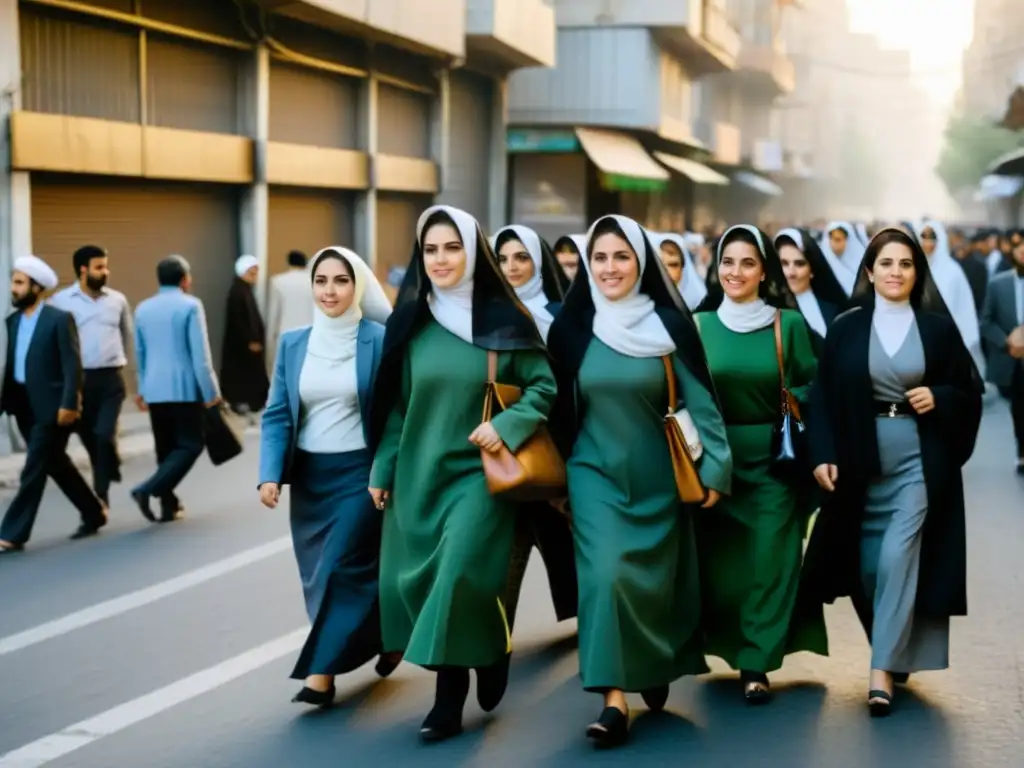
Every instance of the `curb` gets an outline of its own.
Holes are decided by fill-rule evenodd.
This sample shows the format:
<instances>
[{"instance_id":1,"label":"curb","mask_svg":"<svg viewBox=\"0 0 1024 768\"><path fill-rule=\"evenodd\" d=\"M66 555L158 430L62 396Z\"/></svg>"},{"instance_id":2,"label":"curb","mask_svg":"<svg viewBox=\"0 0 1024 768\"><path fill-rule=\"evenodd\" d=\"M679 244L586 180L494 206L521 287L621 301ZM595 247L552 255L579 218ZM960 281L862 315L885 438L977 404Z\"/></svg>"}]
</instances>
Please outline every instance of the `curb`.
<instances>
[{"instance_id":1,"label":"curb","mask_svg":"<svg viewBox=\"0 0 1024 768\"><path fill-rule=\"evenodd\" d=\"M123 435L118 440L119 456L124 461L153 454L154 449L153 434L137 432L133 434ZM0 491L14 490L20 486L20 476L24 463L24 453L18 453L0 458ZM90 471L91 467L88 455L81 445L76 444L69 447L67 453L73 464L80 470ZM259 426L248 426L244 431L245 436L260 434Z\"/></svg>"}]
</instances>

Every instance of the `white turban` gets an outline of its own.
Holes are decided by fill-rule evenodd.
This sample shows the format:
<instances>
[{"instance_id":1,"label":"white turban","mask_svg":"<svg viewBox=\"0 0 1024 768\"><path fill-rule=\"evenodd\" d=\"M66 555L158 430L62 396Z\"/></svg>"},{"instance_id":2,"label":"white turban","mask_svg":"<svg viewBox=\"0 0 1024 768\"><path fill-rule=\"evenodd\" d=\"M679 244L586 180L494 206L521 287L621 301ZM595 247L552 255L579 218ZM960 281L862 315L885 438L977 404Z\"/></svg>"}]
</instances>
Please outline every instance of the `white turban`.
<instances>
[{"instance_id":1,"label":"white turban","mask_svg":"<svg viewBox=\"0 0 1024 768\"><path fill-rule=\"evenodd\" d=\"M20 272L26 275L46 290L51 290L57 287L59 280L55 271L41 259L33 255L29 255L16 258L13 265L13 271Z\"/></svg>"},{"instance_id":2,"label":"white turban","mask_svg":"<svg viewBox=\"0 0 1024 768\"><path fill-rule=\"evenodd\" d=\"M238 277L242 277L247 272L254 267L257 267L259 263L256 257L251 255L243 255L236 260L235 265L235 272Z\"/></svg>"}]
</instances>

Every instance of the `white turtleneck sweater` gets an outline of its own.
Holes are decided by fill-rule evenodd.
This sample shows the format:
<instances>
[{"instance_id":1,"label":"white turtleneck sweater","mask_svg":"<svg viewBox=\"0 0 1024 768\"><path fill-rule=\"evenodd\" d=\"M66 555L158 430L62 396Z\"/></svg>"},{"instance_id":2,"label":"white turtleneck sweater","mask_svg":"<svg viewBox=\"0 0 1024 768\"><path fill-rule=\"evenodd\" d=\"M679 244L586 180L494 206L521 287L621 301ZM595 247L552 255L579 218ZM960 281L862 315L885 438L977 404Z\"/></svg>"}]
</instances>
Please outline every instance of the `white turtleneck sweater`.
<instances>
[{"instance_id":1,"label":"white turtleneck sweater","mask_svg":"<svg viewBox=\"0 0 1024 768\"><path fill-rule=\"evenodd\" d=\"M909 301L893 302L876 293L872 324L878 336L884 351L891 357L898 352L911 328L915 319L914 311Z\"/></svg>"},{"instance_id":2,"label":"white turtleneck sweater","mask_svg":"<svg viewBox=\"0 0 1024 768\"><path fill-rule=\"evenodd\" d=\"M297 441L297 448L310 453L342 453L366 448L357 388L356 359L355 355L345 360L330 360L307 354L303 363L299 380L299 394L301 406L300 426Z\"/></svg>"}]
</instances>

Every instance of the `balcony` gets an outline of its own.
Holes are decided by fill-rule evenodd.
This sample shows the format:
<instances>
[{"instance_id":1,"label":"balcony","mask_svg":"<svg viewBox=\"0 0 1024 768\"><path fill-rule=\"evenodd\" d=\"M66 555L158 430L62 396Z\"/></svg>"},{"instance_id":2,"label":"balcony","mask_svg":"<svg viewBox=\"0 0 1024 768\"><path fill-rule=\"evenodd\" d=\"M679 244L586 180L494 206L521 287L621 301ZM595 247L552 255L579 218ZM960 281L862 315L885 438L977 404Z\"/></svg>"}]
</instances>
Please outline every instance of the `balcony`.
<instances>
[{"instance_id":1,"label":"balcony","mask_svg":"<svg viewBox=\"0 0 1024 768\"><path fill-rule=\"evenodd\" d=\"M742 47L741 37L736 27L729 18L723 6L723 0L704 0L701 36L705 44L716 58L723 62L723 69L729 70L735 69Z\"/></svg>"},{"instance_id":2,"label":"balcony","mask_svg":"<svg viewBox=\"0 0 1024 768\"><path fill-rule=\"evenodd\" d=\"M556 26L554 9L542 0L468 0L466 11L466 43L467 55L476 62L493 63L496 68L507 70L531 67L554 67L556 60Z\"/></svg>"},{"instance_id":3,"label":"balcony","mask_svg":"<svg viewBox=\"0 0 1024 768\"><path fill-rule=\"evenodd\" d=\"M336 0L254 0L265 9L321 27L344 33L363 36L430 56L464 57L465 50L466 0Z\"/></svg>"},{"instance_id":4,"label":"balcony","mask_svg":"<svg viewBox=\"0 0 1024 768\"><path fill-rule=\"evenodd\" d=\"M777 97L790 94L794 91L796 83L795 66L781 46L761 44L753 41L744 40L739 55L739 74L749 83L751 90L755 90L760 94L767 96L772 100Z\"/></svg>"},{"instance_id":5,"label":"balcony","mask_svg":"<svg viewBox=\"0 0 1024 768\"><path fill-rule=\"evenodd\" d=\"M714 162L727 165L738 165L742 157L742 137L740 128L733 124L722 121L706 120L698 120L695 124L695 134L697 139L704 143L711 154Z\"/></svg>"}]
</instances>

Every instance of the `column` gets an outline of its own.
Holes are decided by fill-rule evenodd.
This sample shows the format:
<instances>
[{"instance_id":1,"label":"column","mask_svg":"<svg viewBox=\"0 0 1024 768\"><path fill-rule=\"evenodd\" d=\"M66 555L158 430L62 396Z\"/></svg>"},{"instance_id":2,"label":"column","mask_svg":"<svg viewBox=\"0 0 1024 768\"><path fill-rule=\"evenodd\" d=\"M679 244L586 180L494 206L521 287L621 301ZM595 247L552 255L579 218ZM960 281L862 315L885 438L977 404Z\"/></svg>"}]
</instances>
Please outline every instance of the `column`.
<instances>
[{"instance_id":1,"label":"column","mask_svg":"<svg viewBox=\"0 0 1024 768\"><path fill-rule=\"evenodd\" d=\"M508 173L507 138L508 76L504 75L494 79L490 133L489 182L489 205L487 226L489 232L495 232L511 220L511 214L508 203L510 193Z\"/></svg>"},{"instance_id":2,"label":"column","mask_svg":"<svg viewBox=\"0 0 1024 768\"><path fill-rule=\"evenodd\" d=\"M368 76L362 85L359 102L361 132L359 146L368 154L369 170L369 187L357 196L354 239L357 251L376 273L381 282L387 277L377 271L377 183L376 164L378 149L378 81L372 64Z\"/></svg>"},{"instance_id":3,"label":"column","mask_svg":"<svg viewBox=\"0 0 1024 768\"><path fill-rule=\"evenodd\" d=\"M257 301L265 313L268 278L268 221L269 191L266 170L266 155L269 136L270 88L270 59L268 47L261 42L253 53L251 76L246 83L249 92L243 102L248 105L247 126L254 141L254 178L252 184L242 193L240 209L240 252L253 255L259 262L259 280L256 287Z\"/></svg>"},{"instance_id":4,"label":"column","mask_svg":"<svg viewBox=\"0 0 1024 768\"><path fill-rule=\"evenodd\" d=\"M439 71L437 76L438 92L433 104L433 111L431 123L431 156L438 168L438 197L444 192L449 172L450 140L450 91L449 70L445 68Z\"/></svg>"}]
</instances>

